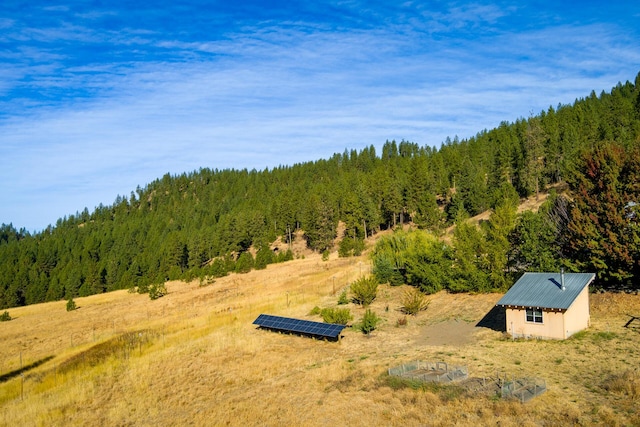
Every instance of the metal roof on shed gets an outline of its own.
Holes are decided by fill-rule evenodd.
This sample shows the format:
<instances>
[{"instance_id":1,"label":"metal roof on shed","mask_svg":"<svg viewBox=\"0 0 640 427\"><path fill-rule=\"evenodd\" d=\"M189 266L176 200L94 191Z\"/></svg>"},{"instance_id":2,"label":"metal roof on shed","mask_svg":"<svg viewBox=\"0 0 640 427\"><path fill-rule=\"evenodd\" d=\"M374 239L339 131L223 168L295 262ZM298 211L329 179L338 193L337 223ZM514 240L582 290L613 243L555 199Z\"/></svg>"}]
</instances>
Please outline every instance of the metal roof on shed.
<instances>
[{"instance_id":1,"label":"metal roof on shed","mask_svg":"<svg viewBox=\"0 0 640 427\"><path fill-rule=\"evenodd\" d=\"M514 306L544 308L564 310L568 309L584 288L589 285L595 277L595 273L564 273L564 279L565 289L562 291L562 280L561 273L534 273L528 272L523 274L520 278L502 298L497 303L498 306Z\"/></svg>"}]
</instances>

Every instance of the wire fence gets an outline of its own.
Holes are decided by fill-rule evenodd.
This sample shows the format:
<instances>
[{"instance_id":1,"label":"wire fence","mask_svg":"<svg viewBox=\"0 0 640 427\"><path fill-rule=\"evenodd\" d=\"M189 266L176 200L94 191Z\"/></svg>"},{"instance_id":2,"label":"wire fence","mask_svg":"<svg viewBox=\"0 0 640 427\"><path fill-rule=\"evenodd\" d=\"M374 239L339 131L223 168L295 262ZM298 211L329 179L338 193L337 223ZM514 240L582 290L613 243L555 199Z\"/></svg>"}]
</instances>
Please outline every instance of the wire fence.
<instances>
[{"instance_id":1,"label":"wire fence","mask_svg":"<svg viewBox=\"0 0 640 427\"><path fill-rule=\"evenodd\" d=\"M468 370L466 366L454 366L450 367L446 362L435 362L415 361L388 369L388 374L394 376L409 378L415 380L426 382L447 383L462 380L468 378Z\"/></svg>"},{"instance_id":2,"label":"wire fence","mask_svg":"<svg viewBox=\"0 0 640 427\"><path fill-rule=\"evenodd\" d=\"M514 398L519 400L523 403L528 401L537 396L545 392L547 388L545 380L540 378L520 378L505 382L501 388L501 398Z\"/></svg>"},{"instance_id":3,"label":"wire fence","mask_svg":"<svg viewBox=\"0 0 640 427\"><path fill-rule=\"evenodd\" d=\"M548 389L544 379L535 377L511 378L507 375L497 372L495 376L485 377L469 377L467 366L450 366L444 362L413 361L408 363L387 369L389 375L427 383L450 383L454 382L471 393L497 396L503 399L516 399L523 403L543 393Z\"/></svg>"},{"instance_id":4,"label":"wire fence","mask_svg":"<svg viewBox=\"0 0 640 427\"><path fill-rule=\"evenodd\" d=\"M478 377L469 378L462 384L468 391L475 393L480 393L492 396L498 396L504 399L515 399L524 403L545 392L547 389L546 380L536 377L523 377L519 378L511 377L504 373L496 372L495 376L478 378Z\"/></svg>"}]
</instances>

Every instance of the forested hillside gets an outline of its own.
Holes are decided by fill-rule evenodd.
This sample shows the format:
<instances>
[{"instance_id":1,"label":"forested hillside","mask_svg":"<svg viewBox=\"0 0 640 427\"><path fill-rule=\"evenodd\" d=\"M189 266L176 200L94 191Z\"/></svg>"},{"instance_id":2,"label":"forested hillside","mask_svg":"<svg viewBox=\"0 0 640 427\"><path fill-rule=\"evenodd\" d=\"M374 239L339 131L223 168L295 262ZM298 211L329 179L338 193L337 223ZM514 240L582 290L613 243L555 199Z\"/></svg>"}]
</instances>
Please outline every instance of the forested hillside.
<instances>
[{"instance_id":1,"label":"forested hillside","mask_svg":"<svg viewBox=\"0 0 640 427\"><path fill-rule=\"evenodd\" d=\"M321 252L332 249L339 220L347 226L339 251L344 256L361 251L365 237L407 221L438 236L446 226L458 222L453 243L437 254L460 272L441 287L456 291L482 291L507 287L510 276L524 270L542 270L561 267L598 273L598 286L606 288L640 288L640 230L638 225L640 196L640 73L632 83L619 84L608 93L595 94L514 122L504 122L496 129L480 131L474 138L448 140L438 149L404 141L385 143L380 154L372 146L359 151L347 150L330 158L261 171L204 169L176 176L167 175L91 212L85 209L34 235L6 224L0 228L0 307L8 307L135 287L141 289L167 279L211 277L258 268L289 258L286 243L297 230L303 232L309 248ZM553 196L539 213L514 214L518 198L531 196L561 182L569 188L567 195ZM492 219L480 229L464 224L464 218L493 208ZM406 276L406 265L390 264L388 280L419 281L419 274ZM275 252L271 245L279 235L286 245ZM477 276L471 271L482 271L480 283Z\"/></svg>"}]
</instances>

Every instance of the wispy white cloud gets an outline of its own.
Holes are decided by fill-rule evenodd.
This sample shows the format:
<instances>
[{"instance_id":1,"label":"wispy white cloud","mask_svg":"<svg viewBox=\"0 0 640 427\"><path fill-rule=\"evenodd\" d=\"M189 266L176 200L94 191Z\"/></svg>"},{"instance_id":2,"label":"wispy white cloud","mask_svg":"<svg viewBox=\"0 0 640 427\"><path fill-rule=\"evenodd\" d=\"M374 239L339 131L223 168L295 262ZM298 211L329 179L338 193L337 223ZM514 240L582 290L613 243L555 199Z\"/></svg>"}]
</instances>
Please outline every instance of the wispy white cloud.
<instances>
[{"instance_id":1,"label":"wispy white cloud","mask_svg":"<svg viewBox=\"0 0 640 427\"><path fill-rule=\"evenodd\" d=\"M494 4L487 4L471 3L452 7L440 12L440 11L433 12L426 10L422 12L426 24L431 32L451 32L463 29L477 30L478 28L489 29L494 24L502 18L508 15L508 11Z\"/></svg>"}]
</instances>

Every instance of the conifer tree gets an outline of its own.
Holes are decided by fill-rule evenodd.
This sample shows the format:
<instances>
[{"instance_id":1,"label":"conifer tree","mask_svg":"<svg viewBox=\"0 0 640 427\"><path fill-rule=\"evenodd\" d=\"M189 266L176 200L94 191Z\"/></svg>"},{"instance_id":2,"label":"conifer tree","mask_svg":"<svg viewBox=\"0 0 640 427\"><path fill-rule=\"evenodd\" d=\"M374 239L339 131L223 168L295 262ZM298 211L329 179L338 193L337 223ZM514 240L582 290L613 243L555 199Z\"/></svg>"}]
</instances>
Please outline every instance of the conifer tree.
<instances>
[{"instance_id":1,"label":"conifer tree","mask_svg":"<svg viewBox=\"0 0 640 427\"><path fill-rule=\"evenodd\" d=\"M604 142L597 145L594 150L585 153L573 178L570 183L575 196L570 208L569 221L567 227L568 234L565 246L565 254L571 259L570 263L575 271L597 272L601 281L611 286L626 286L640 288L636 280L640 274L640 229L635 211L631 210L640 199L640 168L640 150L636 148L627 150L615 143Z\"/></svg>"}]
</instances>

